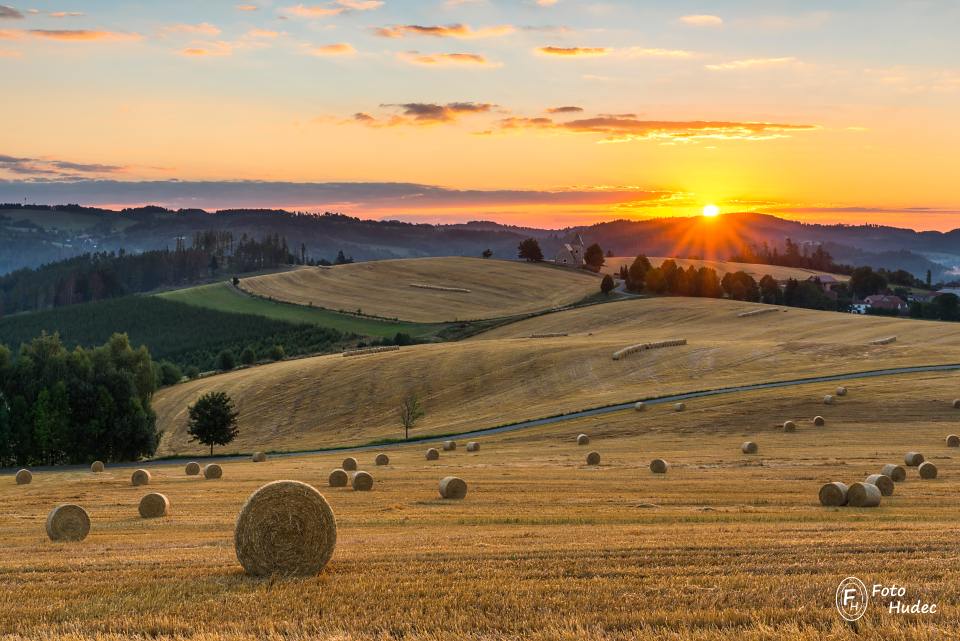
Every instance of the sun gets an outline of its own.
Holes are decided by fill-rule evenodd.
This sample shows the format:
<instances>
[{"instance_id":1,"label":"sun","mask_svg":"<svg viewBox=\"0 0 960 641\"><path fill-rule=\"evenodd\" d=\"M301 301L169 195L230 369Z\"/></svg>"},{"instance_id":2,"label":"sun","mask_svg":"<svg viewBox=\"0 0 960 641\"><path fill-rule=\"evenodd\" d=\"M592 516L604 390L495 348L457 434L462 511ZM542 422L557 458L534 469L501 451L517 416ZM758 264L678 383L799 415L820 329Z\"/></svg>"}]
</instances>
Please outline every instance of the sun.
<instances>
[{"instance_id":1,"label":"sun","mask_svg":"<svg viewBox=\"0 0 960 641\"><path fill-rule=\"evenodd\" d=\"M720 214L720 208L713 204L709 204L704 207L702 212L703 216L711 218L716 217Z\"/></svg>"}]
</instances>

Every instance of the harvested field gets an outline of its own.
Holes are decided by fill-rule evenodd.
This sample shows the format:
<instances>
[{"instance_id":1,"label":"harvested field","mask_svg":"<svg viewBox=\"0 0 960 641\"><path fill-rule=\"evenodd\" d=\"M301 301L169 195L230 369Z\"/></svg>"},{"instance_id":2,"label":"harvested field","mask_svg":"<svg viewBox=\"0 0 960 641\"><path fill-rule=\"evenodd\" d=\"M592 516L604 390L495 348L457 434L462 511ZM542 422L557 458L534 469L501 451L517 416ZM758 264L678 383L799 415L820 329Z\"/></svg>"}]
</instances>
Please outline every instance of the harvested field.
<instances>
[{"instance_id":1,"label":"harvested field","mask_svg":"<svg viewBox=\"0 0 960 641\"><path fill-rule=\"evenodd\" d=\"M812 276L825 273L806 269L759 264L741 263L722 260L708 260L681 258L673 258L678 266L684 269L694 266L695 268L706 267L716 270L719 277L732 272L743 271L749 274L758 282L766 274L778 280L786 280L792 278L799 280L806 280ZM602 273L618 274L621 265L630 266L636 257L607 257L602 269ZM664 257L648 257L653 267L658 267L668 258ZM849 276L837 274L833 276L841 281L849 281Z\"/></svg>"}]
</instances>

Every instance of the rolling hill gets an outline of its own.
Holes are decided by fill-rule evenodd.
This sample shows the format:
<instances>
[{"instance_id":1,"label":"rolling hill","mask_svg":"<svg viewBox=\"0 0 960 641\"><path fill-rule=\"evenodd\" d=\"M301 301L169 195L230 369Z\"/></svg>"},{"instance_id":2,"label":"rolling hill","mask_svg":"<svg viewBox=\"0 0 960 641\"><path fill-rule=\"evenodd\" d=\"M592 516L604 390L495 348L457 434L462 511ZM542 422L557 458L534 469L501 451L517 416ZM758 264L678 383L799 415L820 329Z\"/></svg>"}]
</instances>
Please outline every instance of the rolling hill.
<instances>
[{"instance_id":1,"label":"rolling hill","mask_svg":"<svg viewBox=\"0 0 960 641\"><path fill-rule=\"evenodd\" d=\"M323 268L303 268L291 271L241 279L240 288L259 297L339 311L358 312L371 316L425 323L489 319L537 312L573 304L600 290L597 276L582 271L554 268L548 265L473 258L444 257L409 260L374 261Z\"/></svg>"},{"instance_id":2,"label":"rolling hill","mask_svg":"<svg viewBox=\"0 0 960 641\"><path fill-rule=\"evenodd\" d=\"M743 271L750 275L758 282L765 275L769 275L779 281L790 279L805 280L812 276L826 273L807 269L758 264L743 263L720 260L706 260L679 258L674 258L677 265L686 270L691 266L697 268L706 267L714 269L721 279L725 273ZM602 269L603 273L617 274L622 266L630 266L636 257L607 257ZM648 257L653 267L658 267L669 258L665 257ZM832 275L842 281L850 280L848 275Z\"/></svg>"},{"instance_id":3,"label":"rolling hill","mask_svg":"<svg viewBox=\"0 0 960 641\"><path fill-rule=\"evenodd\" d=\"M738 314L767 306L715 299L660 298L631 300L554 313L506 325L464 342L406 347L398 351L352 358L333 355L271 364L182 384L159 392L154 403L164 435L159 454L193 453L200 450L186 441L186 407L206 391L225 390L239 402L241 435L233 447L242 451L256 449L295 450L364 443L403 436L396 414L401 398L411 391L421 395L427 414L414 430L413 435L455 433L665 394L731 385L922 364L960 363L960 335L955 324L872 317L793 309L743 318ZM689 345L638 354L613 362L611 353L633 343L685 337ZM896 343L871 346L872 341L897 335ZM570 334L553 338L527 338L540 333Z\"/></svg>"}]
</instances>

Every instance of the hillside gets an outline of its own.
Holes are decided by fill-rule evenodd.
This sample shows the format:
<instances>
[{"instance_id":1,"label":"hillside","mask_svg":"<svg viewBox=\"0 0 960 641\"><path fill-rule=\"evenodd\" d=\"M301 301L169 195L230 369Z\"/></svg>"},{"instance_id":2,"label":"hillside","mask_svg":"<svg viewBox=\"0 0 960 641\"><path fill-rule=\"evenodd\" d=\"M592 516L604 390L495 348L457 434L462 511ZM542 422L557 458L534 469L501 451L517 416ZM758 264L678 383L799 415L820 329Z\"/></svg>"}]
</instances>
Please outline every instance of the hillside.
<instances>
[{"instance_id":1,"label":"hillside","mask_svg":"<svg viewBox=\"0 0 960 641\"><path fill-rule=\"evenodd\" d=\"M224 390L237 399L241 413L241 433L235 449L310 449L402 436L396 413L401 398L412 390L422 396L427 415L414 431L415 435L459 432L663 394L747 383L920 364L960 363L960 336L954 324L847 315L796 309L744 318L737 314L765 306L714 299L659 298L627 301L550 314L505 326L464 342L406 347L399 351L354 358L327 356L273 364L183 384L159 392L154 403L164 435L160 454L198 452L185 436L186 407L205 391ZM613 361L612 352L634 343L674 338L688 338L688 346L656 350ZM525 337L542 332L570 333L567 337L535 339ZM894 335L899 338L892 345L876 346L869 342Z\"/></svg>"},{"instance_id":2,"label":"hillside","mask_svg":"<svg viewBox=\"0 0 960 641\"><path fill-rule=\"evenodd\" d=\"M723 260L703 260L679 258L673 259L680 268L687 269L691 266L697 268L706 267L714 269L721 279L725 273L743 271L750 275L758 282L764 275L768 275L780 281L790 279L805 280L812 276L824 273L813 270L778 266L732 262ZM601 272L606 273L617 274L622 266L630 266L636 257L607 257ZM648 257L653 267L659 267L668 257ZM848 280L850 276L840 275L833 275L839 280L844 281Z\"/></svg>"},{"instance_id":3,"label":"hillside","mask_svg":"<svg viewBox=\"0 0 960 641\"><path fill-rule=\"evenodd\" d=\"M309 268L242 279L240 285L243 290L257 296L339 311L360 312L367 315L425 323L487 319L537 312L575 303L599 291L599 279L585 272L510 261L445 257L410 260L397 260L357 263L326 268Z\"/></svg>"}]
</instances>

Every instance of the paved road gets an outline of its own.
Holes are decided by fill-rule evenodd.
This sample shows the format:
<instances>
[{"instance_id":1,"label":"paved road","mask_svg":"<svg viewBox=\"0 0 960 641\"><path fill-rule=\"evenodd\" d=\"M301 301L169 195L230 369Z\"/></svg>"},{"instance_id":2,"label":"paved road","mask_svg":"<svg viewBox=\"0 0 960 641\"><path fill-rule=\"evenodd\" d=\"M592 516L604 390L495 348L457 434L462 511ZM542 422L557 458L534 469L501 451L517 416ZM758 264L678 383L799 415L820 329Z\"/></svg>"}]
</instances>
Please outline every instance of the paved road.
<instances>
[{"instance_id":1,"label":"paved road","mask_svg":"<svg viewBox=\"0 0 960 641\"><path fill-rule=\"evenodd\" d=\"M714 396L796 386L918 373L960 371L960 364L917 366L884 369L743 385L691 392L641 400L648 405L658 405ZM372 445L339 447L320 450L273 454L274 458L344 452L354 452L392 449L411 444L435 443L450 439L463 439L476 438L565 422L586 417L598 416L632 409L636 401L594 408L562 415L524 421L502 426L443 436L433 436L417 438L406 442ZM179 465L190 459L178 458L137 463L111 464L110 468L132 468L174 464ZM35 471L51 470L87 469L86 465L30 468ZM249 455L206 458L204 462L240 460L247 460ZM16 470L4 470L3 474L11 474Z\"/></svg>"}]
</instances>

